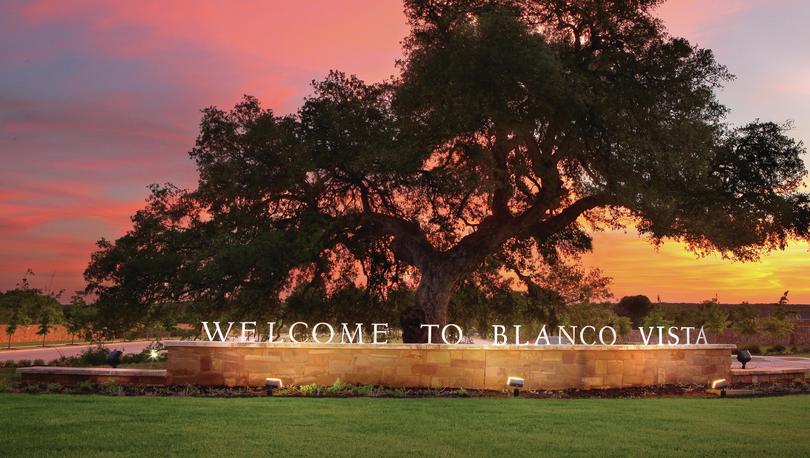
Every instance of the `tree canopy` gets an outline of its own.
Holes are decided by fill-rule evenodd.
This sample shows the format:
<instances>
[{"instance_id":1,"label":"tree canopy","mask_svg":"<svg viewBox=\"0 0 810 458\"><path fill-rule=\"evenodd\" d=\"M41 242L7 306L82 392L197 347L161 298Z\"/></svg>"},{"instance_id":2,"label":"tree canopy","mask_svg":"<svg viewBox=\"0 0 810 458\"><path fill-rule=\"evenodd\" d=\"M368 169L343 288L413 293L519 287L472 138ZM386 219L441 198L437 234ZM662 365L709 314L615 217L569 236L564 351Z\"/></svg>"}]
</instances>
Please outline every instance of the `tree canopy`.
<instances>
[{"instance_id":1,"label":"tree canopy","mask_svg":"<svg viewBox=\"0 0 810 458\"><path fill-rule=\"evenodd\" d=\"M31 286L29 278L35 274L29 269L22 280L12 289L0 293L0 323L6 324L5 329L8 339L7 344L10 349L12 337L19 327L34 324L38 325L38 334L43 336L43 346L45 337L50 331L53 326L62 322L64 316L62 307L58 300L62 292L46 291Z\"/></svg>"},{"instance_id":2,"label":"tree canopy","mask_svg":"<svg viewBox=\"0 0 810 458\"><path fill-rule=\"evenodd\" d=\"M330 300L341 291L363 290L353 312L368 316L391 309L390 296L413 290L408 303L400 306L405 341L423 341L419 323L446 323L452 296L470 288L487 297L517 289L540 304L596 301L607 296L605 277L580 267L577 256L591 249L593 231L632 225L655 244L667 239L682 241L698 253L715 252L741 260L754 260L761 252L784 247L790 238L808 238L810 198L799 190L807 171L800 157L805 147L787 135L785 124L758 121L742 126L730 126L715 91L732 77L710 51L668 34L653 12L659 1L472 0L406 0L404 9L411 27L397 75L381 83L367 83L337 70L313 84L313 91L297 112L279 116L249 96L232 109L205 108L192 156L200 175L196 190L154 185L146 207L133 216L133 229L116 241L101 240L86 271L89 292L97 295L101 315L111 323L136 323L175 308L213 315L275 317ZM289 301L305 294L309 301Z\"/></svg>"}]
</instances>

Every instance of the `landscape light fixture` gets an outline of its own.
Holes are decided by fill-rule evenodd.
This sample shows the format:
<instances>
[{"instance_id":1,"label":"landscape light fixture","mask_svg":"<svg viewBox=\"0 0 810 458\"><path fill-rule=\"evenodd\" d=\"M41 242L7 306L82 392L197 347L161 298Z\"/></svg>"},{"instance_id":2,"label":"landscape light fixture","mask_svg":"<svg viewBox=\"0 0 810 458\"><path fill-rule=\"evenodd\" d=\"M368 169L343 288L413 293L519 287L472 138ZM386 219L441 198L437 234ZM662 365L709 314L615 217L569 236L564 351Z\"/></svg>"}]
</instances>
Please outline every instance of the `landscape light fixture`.
<instances>
[{"instance_id":1,"label":"landscape light fixture","mask_svg":"<svg viewBox=\"0 0 810 458\"><path fill-rule=\"evenodd\" d=\"M519 397L520 390L524 385L524 379L519 377L513 377L509 376L507 382L507 386L514 388L513 394L515 397Z\"/></svg>"},{"instance_id":2,"label":"landscape light fixture","mask_svg":"<svg viewBox=\"0 0 810 458\"><path fill-rule=\"evenodd\" d=\"M742 364L742 368L745 369L746 367L746 363L750 362L753 359L749 350L739 350L737 354L737 360Z\"/></svg>"},{"instance_id":3,"label":"landscape light fixture","mask_svg":"<svg viewBox=\"0 0 810 458\"><path fill-rule=\"evenodd\" d=\"M719 379L712 382L712 389L719 389L720 391L720 397L726 397L726 388L728 387L728 383L726 379Z\"/></svg>"},{"instance_id":4,"label":"landscape light fixture","mask_svg":"<svg viewBox=\"0 0 810 458\"><path fill-rule=\"evenodd\" d=\"M113 350L108 354L106 359L106 363L115 368L122 362L122 358L123 352L119 350Z\"/></svg>"},{"instance_id":5,"label":"landscape light fixture","mask_svg":"<svg viewBox=\"0 0 810 458\"><path fill-rule=\"evenodd\" d=\"M283 388L283 382L278 378L266 378L265 386L268 396L272 396L274 390Z\"/></svg>"},{"instance_id":6,"label":"landscape light fixture","mask_svg":"<svg viewBox=\"0 0 810 458\"><path fill-rule=\"evenodd\" d=\"M149 359L150 359L154 361L159 359L160 355L160 351L156 349L150 349L149 354Z\"/></svg>"}]
</instances>

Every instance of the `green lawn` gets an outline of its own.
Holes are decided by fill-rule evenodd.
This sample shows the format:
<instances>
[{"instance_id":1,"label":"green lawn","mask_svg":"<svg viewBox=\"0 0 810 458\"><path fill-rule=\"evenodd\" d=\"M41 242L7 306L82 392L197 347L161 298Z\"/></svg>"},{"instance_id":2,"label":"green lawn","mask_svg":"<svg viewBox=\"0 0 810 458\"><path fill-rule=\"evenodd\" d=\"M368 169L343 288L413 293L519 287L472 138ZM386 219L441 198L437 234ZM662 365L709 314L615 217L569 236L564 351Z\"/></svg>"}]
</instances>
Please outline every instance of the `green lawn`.
<instances>
[{"instance_id":1,"label":"green lawn","mask_svg":"<svg viewBox=\"0 0 810 458\"><path fill-rule=\"evenodd\" d=\"M456 456L642 455L810 456L810 396L745 399L609 399L546 400L502 398L466 399L383 399L361 398L339 399L268 398L136 398L66 395L20 395L0 394L0 456L180 456L282 455L403 456L411 455Z\"/></svg>"},{"instance_id":2,"label":"green lawn","mask_svg":"<svg viewBox=\"0 0 810 458\"><path fill-rule=\"evenodd\" d=\"M0 348L0 350L4 350L22 348L32 348L42 347L43 345L41 340L36 341L20 342L12 342L9 348L8 343L4 344ZM86 342L79 340L62 340L58 341L45 341L45 347L54 346L61 346L79 344L86 344Z\"/></svg>"}]
</instances>

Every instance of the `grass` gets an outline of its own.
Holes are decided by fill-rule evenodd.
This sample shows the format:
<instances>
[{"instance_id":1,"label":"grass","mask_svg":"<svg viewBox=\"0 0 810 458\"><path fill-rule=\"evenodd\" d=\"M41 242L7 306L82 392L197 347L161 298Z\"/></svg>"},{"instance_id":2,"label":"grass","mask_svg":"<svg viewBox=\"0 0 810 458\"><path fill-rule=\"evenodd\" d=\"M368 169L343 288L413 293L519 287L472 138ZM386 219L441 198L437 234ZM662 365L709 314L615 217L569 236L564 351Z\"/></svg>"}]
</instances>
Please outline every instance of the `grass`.
<instances>
[{"instance_id":1,"label":"grass","mask_svg":"<svg viewBox=\"0 0 810 458\"><path fill-rule=\"evenodd\" d=\"M692 456L806 456L810 455L807 427L810 422L810 396L746 399L606 399L544 400L491 398L477 399L422 399L170 398L0 394L0 453L9 456L198 456L272 455L289 456L315 455L348 456L502 456L507 455Z\"/></svg>"},{"instance_id":2,"label":"grass","mask_svg":"<svg viewBox=\"0 0 810 458\"><path fill-rule=\"evenodd\" d=\"M0 351L5 350L39 348L43 348L43 343L40 339L39 341L17 342L12 342L9 349L8 343L3 344L0 348ZM80 340L70 341L72 340L49 341L46 340L44 347L47 348L53 346L87 345L86 342Z\"/></svg>"}]
</instances>

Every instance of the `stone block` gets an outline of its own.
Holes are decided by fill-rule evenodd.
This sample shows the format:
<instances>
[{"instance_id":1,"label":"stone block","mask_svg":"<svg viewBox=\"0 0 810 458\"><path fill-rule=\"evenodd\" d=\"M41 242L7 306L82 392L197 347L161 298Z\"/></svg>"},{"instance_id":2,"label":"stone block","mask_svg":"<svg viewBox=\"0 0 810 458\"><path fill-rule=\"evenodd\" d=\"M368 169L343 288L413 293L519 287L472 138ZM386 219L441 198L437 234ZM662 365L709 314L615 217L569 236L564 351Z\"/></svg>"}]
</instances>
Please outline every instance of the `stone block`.
<instances>
[{"instance_id":1,"label":"stone block","mask_svg":"<svg viewBox=\"0 0 810 458\"><path fill-rule=\"evenodd\" d=\"M426 362L428 363L449 364L451 359L449 351L437 351L433 350L427 352L426 358Z\"/></svg>"},{"instance_id":2,"label":"stone block","mask_svg":"<svg viewBox=\"0 0 810 458\"><path fill-rule=\"evenodd\" d=\"M411 368L411 373L415 375L420 375L431 376L436 374L437 369L437 365L427 364L414 364Z\"/></svg>"},{"instance_id":3,"label":"stone block","mask_svg":"<svg viewBox=\"0 0 810 458\"><path fill-rule=\"evenodd\" d=\"M575 363L577 359L577 355L576 351L562 351L562 362L565 364L571 364Z\"/></svg>"}]
</instances>

